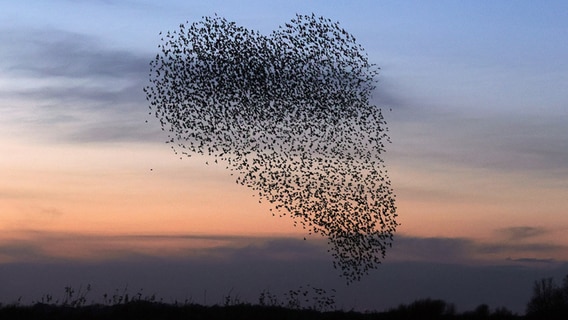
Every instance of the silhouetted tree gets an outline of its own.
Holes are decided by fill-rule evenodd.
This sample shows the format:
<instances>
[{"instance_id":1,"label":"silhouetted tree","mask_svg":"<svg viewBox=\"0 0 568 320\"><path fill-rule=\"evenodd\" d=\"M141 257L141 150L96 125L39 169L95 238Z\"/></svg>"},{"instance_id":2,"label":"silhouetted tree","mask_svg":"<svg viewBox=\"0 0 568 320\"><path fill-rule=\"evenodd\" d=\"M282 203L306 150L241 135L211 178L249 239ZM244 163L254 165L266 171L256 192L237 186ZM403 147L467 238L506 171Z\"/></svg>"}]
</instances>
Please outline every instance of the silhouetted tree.
<instances>
[{"instance_id":1,"label":"silhouetted tree","mask_svg":"<svg viewBox=\"0 0 568 320\"><path fill-rule=\"evenodd\" d=\"M557 286L554 282L552 278L546 278L539 281L535 281L533 288L533 294L527 305L526 313L527 317L543 319L568 319L568 274L564 279L561 287Z\"/></svg>"},{"instance_id":2,"label":"silhouetted tree","mask_svg":"<svg viewBox=\"0 0 568 320\"><path fill-rule=\"evenodd\" d=\"M454 317L456 313L454 305L438 299L421 299L415 301L408 305L400 305L398 308L389 310L389 311L383 314L386 319L443 319Z\"/></svg>"},{"instance_id":3,"label":"silhouetted tree","mask_svg":"<svg viewBox=\"0 0 568 320\"><path fill-rule=\"evenodd\" d=\"M568 273L563 279L561 290L563 296L565 301L568 301Z\"/></svg>"},{"instance_id":4,"label":"silhouetted tree","mask_svg":"<svg viewBox=\"0 0 568 320\"><path fill-rule=\"evenodd\" d=\"M221 161L237 176L235 181L256 191L261 199L272 204L273 215L290 216L310 233L315 232L328 237L335 266L341 269L348 282L358 279L379 264L390 246L397 226L395 197L381 156L389 139L386 124L380 109L369 103L379 69L368 62L365 52L352 35L340 27L338 23L312 14L297 16L267 37L219 17L204 17L202 21L180 26L178 30L163 34L160 51L151 63L150 85L144 88L152 112L160 121L162 129L169 132L169 142L176 144L174 151L187 155L200 154L212 156Z\"/></svg>"},{"instance_id":5,"label":"silhouetted tree","mask_svg":"<svg viewBox=\"0 0 568 320\"><path fill-rule=\"evenodd\" d=\"M477 319L478 318L481 319L488 318L490 314L490 309L488 305L486 304L482 304L478 306L477 306L473 313Z\"/></svg>"},{"instance_id":6,"label":"silhouetted tree","mask_svg":"<svg viewBox=\"0 0 568 320\"><path fill-rule=\"evenodd\" d=\"M504 319L502 320L509 319L515 319L516 317L514 313L510 310L504 307L497 307L491 315L490 319Z\"/></svg>"}]
</instances>

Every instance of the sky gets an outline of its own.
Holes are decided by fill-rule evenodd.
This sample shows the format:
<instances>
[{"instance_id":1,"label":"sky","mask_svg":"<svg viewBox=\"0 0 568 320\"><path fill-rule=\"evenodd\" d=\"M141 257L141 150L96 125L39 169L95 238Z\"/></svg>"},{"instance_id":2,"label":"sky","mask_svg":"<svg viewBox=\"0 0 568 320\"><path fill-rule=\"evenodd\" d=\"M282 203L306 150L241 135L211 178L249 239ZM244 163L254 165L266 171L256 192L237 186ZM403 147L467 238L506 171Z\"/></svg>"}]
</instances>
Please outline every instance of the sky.
<instances>
[{"instance_id":1,"label":"sky","mask_svg":"<svg viewBox=\"0 0 568 320\"><path fill-rule=\"evenodd\" d=\"M118 289L154 293L168 301L188 299L198 303L219 303L229 293L255 303L262 289L280 294L306 285L336 289L337 307L360 310L382 310L423 298L439 298L456 304L458 310L470 310L482 303L523 313L535 280L545 277L559 279L568 273L568 90L568 42L568 4L563 1L233 1L201 1L27 0L0 3L0 243L0 302L11 302L22 296L25 301L38 300L43 294L63 295L65 286L92 286L91 300ZM347 287L326 251L325 238L307 235L288 218L271 217L268 204L259 204L254 192L237 184L222 165L205 165L205 157L178 158L166 143L167 137L149 111L142 88L148 84L149 63L159 51L160 31L174 31L181 23L216 14L245 27L268 34L298 14L318 14L339 22L365 49L370 60L382 69L371 101L383 109L392 142L383 156L397 197L399 229L382 265L360 281Z\"/></svg>"}]
</instances>

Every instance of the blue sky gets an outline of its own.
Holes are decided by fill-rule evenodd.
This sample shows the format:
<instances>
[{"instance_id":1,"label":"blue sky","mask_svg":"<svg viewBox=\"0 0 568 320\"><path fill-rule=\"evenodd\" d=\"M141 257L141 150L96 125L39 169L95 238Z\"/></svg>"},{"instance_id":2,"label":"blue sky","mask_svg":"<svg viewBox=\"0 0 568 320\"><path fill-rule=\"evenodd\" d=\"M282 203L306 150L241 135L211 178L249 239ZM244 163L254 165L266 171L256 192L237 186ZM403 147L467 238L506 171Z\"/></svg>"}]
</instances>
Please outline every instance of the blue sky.
<instances>
[{"instance_id":1,"label":"blue sky","mask_svg":"<svg viewBox=\"0 0 568 320\"><path fill-rule=\"evenodd\" d=\"M157 121L147 115L148 110L142 89L148 82L149 63L158 51L159 31L175 30L181 22L198 20L205 16L216 14L266 34L294 17L296 13L322 15L336 21L354 36L381 70L373 102L384 109L392 140L385 158L397 197L401 225L395 244L384 265L359 284L344 290L345 307L385 308L426 296L444 298L464 309L482 303L506 306L520 312L530 293L532 281L542 276L561 276L567 273L568 185L568 73L566 33L568 29L568 3L561 1L356 1L53 1L6 2L0 5L0 146L4 156L0 161L0 277L2 284L17 276L30 278L29 282L14 283L0 290L0 299L9 299L13 294L36 297L32 280L46 269L45 291L72 283L100 282L108 291L123 285L124 271L138 264L140 272L127 279L165 296L182 291L178 283L197 279L180 271L193 263L197 274L218 261L192 256L195 241L212 251L200 257L220 256L227 258L218 268L235 263L233 280L213 285L207 290L222 292L233 286L244 291L268 287L285 290L282 278L295 285L308 281L341 285L325 254L321 254L318 240L295 243L304 236L285 220L276 220L244 190L238 188L223 169L206 167L197 159L179 161L166 144ZM245 251L258 259L268 279L252 283L246 270L257 270L237 257ZM276 266L282 261L267 252L290 252L300 252L285 262L295 269L290 275ZM371 298L376 287L390 288L393 294L374 305ZM178 266L177 271L163 271L173 278L162 282L159 270L165 264ZM302 268L324 268L317 279ZM460 289L453 285L460 274L468 274ZM70 278L60 268L74 260ZM107 266L117 281L102 279ZM511 292L510 298L491 294L487 292ZM152 245L147 236L162 237ZM155 250L163 241L169 250Z\"/></svg>"}]
</instances>

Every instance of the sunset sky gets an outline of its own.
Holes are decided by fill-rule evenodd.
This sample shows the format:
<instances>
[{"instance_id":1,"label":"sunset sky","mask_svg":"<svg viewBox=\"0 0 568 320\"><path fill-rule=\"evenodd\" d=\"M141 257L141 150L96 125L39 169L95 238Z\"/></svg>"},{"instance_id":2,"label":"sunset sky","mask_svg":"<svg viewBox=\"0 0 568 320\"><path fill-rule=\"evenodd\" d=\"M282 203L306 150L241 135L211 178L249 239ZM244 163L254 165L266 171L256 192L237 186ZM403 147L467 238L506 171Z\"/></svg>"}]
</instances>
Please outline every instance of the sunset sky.
<instances>
[{"instance_id":1,"label":"sunset sky","mask_svg":"<svg viewBox=\"0 0 568 320\"><path fill-rule=\"evenodd\" d=\"M172 299L192 298L197 303L219 303L230 290L253 302L264 288L279 293L308 284L337 289L338 307L381 310L426 297L445 299L464 311L485 302L493 307L504 306L522 314L535 279L568 275L568 2L562 1L204 1L27 0L1 2L0 7L0 302L9 302L21 296L30 301L48 293L61 294L64 287L91 284L96 290L91 299L124 286ZM271 217L268 204L259 204L254 192L237 184L223 165L205 165L205 157L178 158L167 144L158 120L150 115L142 88L148 84L149 63L158 52L159 32L177 29L180 23L198 21L203 16L218 15L266 35L297 15L313 13L330 18L354 35L381 70L372 102L383 109L392 141L384 157L397 198L400 227L383 264L360 282L346 287L326 250L324 238L306 235L287 218Z\"/></svg>"}]
</instances>

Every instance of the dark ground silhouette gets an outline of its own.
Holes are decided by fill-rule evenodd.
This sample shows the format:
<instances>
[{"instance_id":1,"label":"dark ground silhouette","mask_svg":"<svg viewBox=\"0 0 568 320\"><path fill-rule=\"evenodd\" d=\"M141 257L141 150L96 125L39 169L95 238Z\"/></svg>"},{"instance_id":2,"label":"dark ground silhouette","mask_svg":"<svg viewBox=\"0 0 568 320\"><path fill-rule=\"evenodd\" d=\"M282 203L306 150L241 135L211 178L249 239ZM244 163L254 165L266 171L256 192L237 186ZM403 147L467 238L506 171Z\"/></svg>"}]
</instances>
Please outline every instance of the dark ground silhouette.
<instances>
[{"instance_id":1,"label":"dark ground silhouette","mask_svg":"<svg viewBox=\"0 0 568 320\"><path fill-rule=\"evenodd\" d=\"M246 304L241 304L226 306L204 306L193 304L179 305L145 301L134 301L110 306L100 305L93 305L78 307L59 305L36 304L32 306L6 306L0 309L0 319L7 319L157 319L485 319L523 319L522 316L515 315L505 309L497 309L491 312L486 305L482 305L472 311L459 314L452 311L444 301L438 300L422 300L392 310L381 312L321 311L310 309L294 309L276 306L265 306Z\"/></svg>"},{"instance_id":2,"label":"dark ground silhouette","mask_svg":"<svg viewBox=\"0 0 568 320\"><path fill-rule=\"evenodd\" d=\"M46 295L30 305L20 305L19 301L4 305L0 304L0 319L180 319L387 319L542 319L568 319L568 274L558 286L551 277L534 282L532 298L527 302L525 315L515 314L505 307L492 308L482 303L473 310L458 313L452 303L437 299L421 299L407 305L403 304L385 311L361 312L336 310L334 292L308 286L297 290L291 290L280 299L268 291L261 292L257 303L242 302L238 296L226 295L222 303L214 306L205 306L188 301L182 302L165 303L154 296L144 296L140 293L129 296L126 291L109 296L105 294L102 303L87 303L87 296L91 287L76 292L73 288L65 287L65 297L56 300L52 295Z\"/></svg>"}]
</instances>

